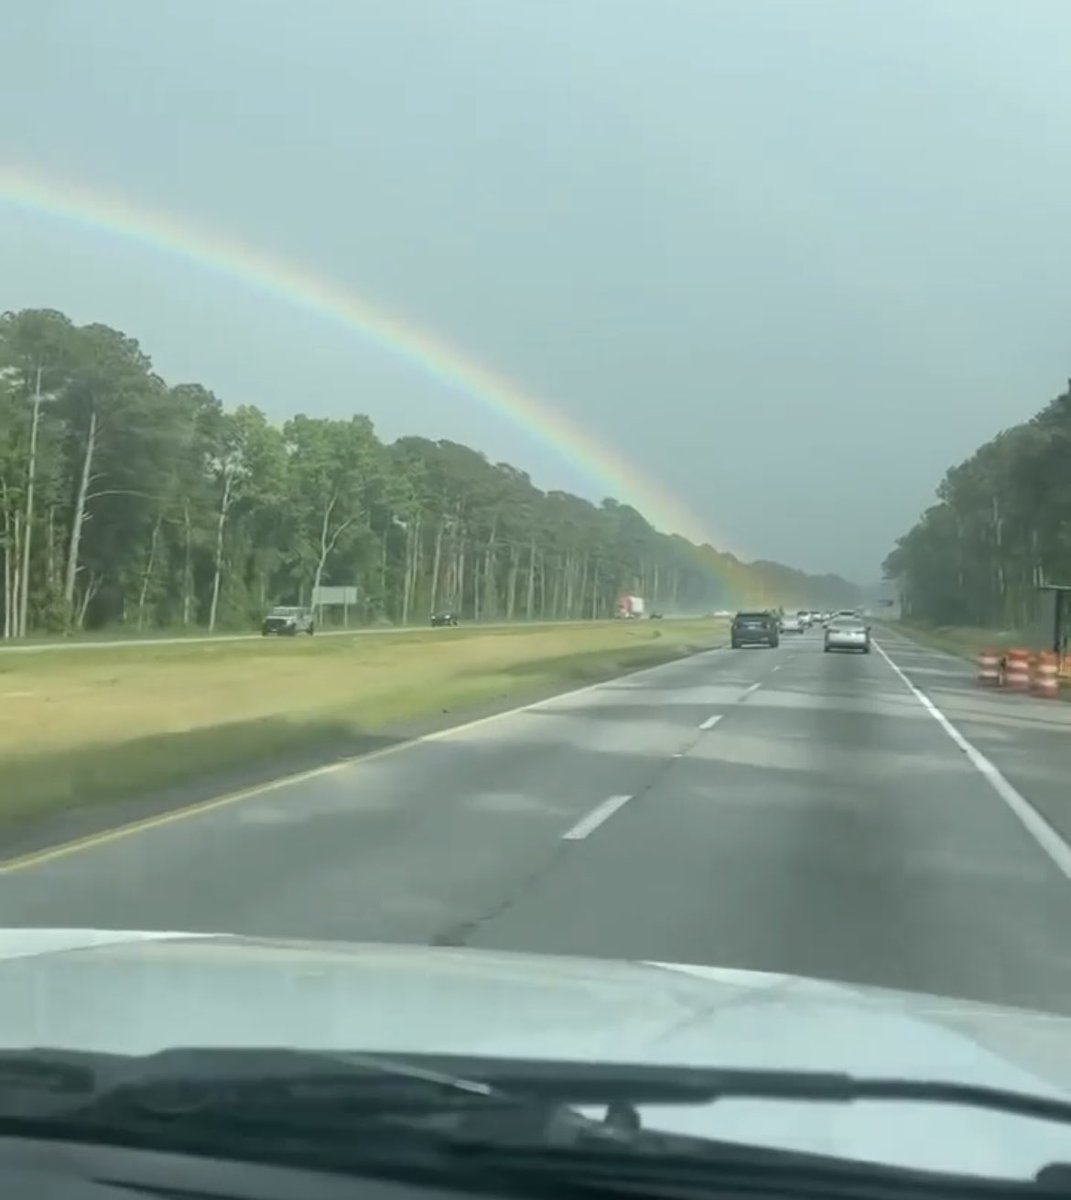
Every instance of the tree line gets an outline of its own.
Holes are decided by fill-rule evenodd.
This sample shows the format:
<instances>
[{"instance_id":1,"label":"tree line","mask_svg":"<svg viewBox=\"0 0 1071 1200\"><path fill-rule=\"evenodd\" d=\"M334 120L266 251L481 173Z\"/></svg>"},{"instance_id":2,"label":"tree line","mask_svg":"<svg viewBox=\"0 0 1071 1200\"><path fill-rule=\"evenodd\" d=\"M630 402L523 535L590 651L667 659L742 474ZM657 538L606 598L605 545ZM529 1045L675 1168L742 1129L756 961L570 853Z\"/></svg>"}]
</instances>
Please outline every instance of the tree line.
<instances>
[{"instance_id":1,"label":"tree line","mask_svg":"<svg viewBox=\"0 0 1071 1200\"><path fill-rule=\"evenodd\" d=\"M698 612L742 604L837 605L856 590L837 576L811 576L775 563L750 563L653 528L636 509L608 498L598 505L564 492L539 490L524 471L456 442L411 436L385 445L365 414L337 420L298 414L278 426L249 404L229 410L203 385L165 383L135 339L99 323L79 326L55 310L26 310L0 315L0 627L5 638L93 629L249 628L275 603L308 603L317 585L358 585L357 619L366 622L423 623L436 608L453 608L469 619L577 619L610 617L622 591L641 593L652 607L669 612Z\"/></svg>"},{"instance_id":2,"label":"tree line","mask_svg":"<svg viewBox=\"0 0 1071 1200\"><path fill-rule=\"evenodd\" d=\"M1039 609L1039 583L1071 583L1071 380L1067 389L1028 421L1001 432L963 462L948 471L937 491L937 502L928 508L912 529L900 539L884 563L885 575L898 583L904 615L940 624L1015 629L1026 629Z\"/></svg>"}]
</instances>

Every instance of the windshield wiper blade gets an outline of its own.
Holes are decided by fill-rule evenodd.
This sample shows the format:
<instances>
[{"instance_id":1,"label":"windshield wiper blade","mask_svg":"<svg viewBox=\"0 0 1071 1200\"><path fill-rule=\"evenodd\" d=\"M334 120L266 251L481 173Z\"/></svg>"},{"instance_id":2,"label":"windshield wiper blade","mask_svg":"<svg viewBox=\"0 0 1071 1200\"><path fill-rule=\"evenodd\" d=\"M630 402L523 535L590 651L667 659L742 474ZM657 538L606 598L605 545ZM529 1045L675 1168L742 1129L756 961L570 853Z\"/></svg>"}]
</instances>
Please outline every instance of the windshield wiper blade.
<instances>
[{"instance_id":1,"label":"windshield wiper blade","mask_svg":"<svg viewBox=\"0 0 1071 1200\"><path fill-rule=\"evenodd\" d=\"M391 1062L477 1079L502 1090L568 1104L597 1105L623 1101L635 1106L664 1104L697 1105L728 1099L743 1099L844 1104L861 1101L907 1102L966 1106L1071 1125L1071 1100L998 1087L937 1080L922 1080L888 1077L859 1077L844 1073L797 1070L765 1070L537 1060L504 1059L446 1055L406 1054L391 1056ZM374 1061L375 1053L364 1057Z\"/></svg>"},{"instance_id":2,"label":"windshield wiper blade","mask_svg":"<svg viewBox=\"0 0 1071 1200\"><path fill-rule=\"evenodd\" d=\"M522 1100L553 1106L703 1105L731 1098L809 1103L898 1102L964 1106L1071 1125L1071 1099L953 1081L854 1076L847 1073L517 1059L445 1054L318 1051L259 1048L239 1049L189 1048L136 1056L43 1050L0 1053L0 1110L32 1094L61 1105L108 1096L166 1109L230 1103L273 1092L314 1103L337 1100L353 1110L362 1104L381 1111L508 1107Z\"/></svg>"},{"instance_id":3,"label":"windshield wiper blade","mask_svg":"<svg viewBox=\"0 0 1071 1200\"><path fill-rule=\"evenodd\" d=\"M167 1051L145 1057L48 1052L0 1053L0 1135L90 1140L122 1145L295 1164L422 1182L449 1180L465 1190L501 1194L504 1179L516 1193L564 1195L563 1186L680 1195L673 1188L773 1190L790 1195L862 1196L958 1197L957 1187L987 1185L989 1181L640 1128L639 1107L662 1104L706 1104L729 1098L844 1103L861 1099L961 1104L1071 1123L1071 1103L993 1088L910 1080L858 1079L842 1074L513 1060L445 1055L193 1049ZM1030 1181L1010 1182L1001 1196L1066 1194L1066 1168L1053 1166ZM605 1106L604 1121L577 1112L574 1106Z\"/></svg>"},{"instance_id":4,"label":"windshield wiper blade","mask_svg":"<svg viewBox=\"0 0 1071 1200\"><path fill-rule=\"evenodd\" d=\"M171 1049L144 1056L48 1050L0 1051L0 1112L21 1111L28 1105L46 1110L125 1102L165 1114L268 1097L322 1101L345 1099L354 1104L365 1100L379 1109L428 1109L452 1104L477 1106L501 1099L490 1085L414 1063L395 1063L386 1056L267 1048L241 1049Z\"/></svg>"}]
</instances>

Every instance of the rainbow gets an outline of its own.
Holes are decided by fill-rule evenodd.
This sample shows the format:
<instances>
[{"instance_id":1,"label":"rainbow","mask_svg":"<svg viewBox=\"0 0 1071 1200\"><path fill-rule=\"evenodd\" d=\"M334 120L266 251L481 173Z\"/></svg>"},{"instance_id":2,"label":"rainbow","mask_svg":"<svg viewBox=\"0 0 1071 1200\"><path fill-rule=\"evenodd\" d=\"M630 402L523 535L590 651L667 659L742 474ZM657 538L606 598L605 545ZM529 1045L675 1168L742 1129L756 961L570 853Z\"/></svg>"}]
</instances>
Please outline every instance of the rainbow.
<instances>
[{"instance_id":1,"label":"rainbow","mask_svg":"<svg viewBox=\"0 0 1071 1200\"><path fill-rule=\"evenodd\" d=\"M699 517L669 492L641 475L637 468L567 416L446 339L371 302L341 284L227 234L202 228L183 216L144 207L120 195L43 174L20 165L0 164L0 204L61 219L94 232L101 232L166 253L315 314L345 328L437 381L458 389L556 451L621 501L634 506L658 528L682 535L697 544L712 544L710 534Z\"/></svg>"}]
</instances>

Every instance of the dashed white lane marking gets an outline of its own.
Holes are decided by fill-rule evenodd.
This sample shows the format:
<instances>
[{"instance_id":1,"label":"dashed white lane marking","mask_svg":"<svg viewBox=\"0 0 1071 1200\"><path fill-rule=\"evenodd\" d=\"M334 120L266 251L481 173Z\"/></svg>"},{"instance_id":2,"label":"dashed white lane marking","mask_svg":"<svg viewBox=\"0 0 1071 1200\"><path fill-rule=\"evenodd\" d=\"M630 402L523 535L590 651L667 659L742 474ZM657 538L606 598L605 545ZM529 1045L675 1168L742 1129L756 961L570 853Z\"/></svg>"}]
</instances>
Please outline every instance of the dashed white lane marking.
<instances>
[{"instance_id":1,"label":"dashed white lane marking","mask_svg":"<svg viewBox=\"0 0 1071 1200\"><path fill-rule=\"evenodd\" d=\"M408 751L420 746L450 739L456 736L526 712L549 711L556 704L626 681L630 683L680 665L682 661L692 663L728 652L723 645L684 659L663 663L548 697L544 700L522 705L447 727L441 730L297 773L280 776L243 790L223 794L193 805L135 821L67 842L58 844L12 859L0 859L0 876L35 867L241 803L296 784L338 773ZM11 647L12 652L25 648Z\"/></svg>"},{"instance_id":2,"label":"dashed white lane marking","mask_svg":"<svg viewBox=\"0 0 1071 1200\"><path fill-rule=\"evenodd\" d=\"M762 686L760 682L756 682L751 685L745 690L744 695L746 696L751 694L757 690Z\"/></svg>"},{"instance_id":3,"label":"dashed white lane marking","mask_svg":"<svg viewBox=\"0 0 1071 1200\"><path fill-rule=\"evenodd\" d=\"M777 672L780 668L781 664L777 664L772 667L772 672Z\"/></svg>"},{"instance_id":4,"label":"dashed white lane marking","mask_svg":"<svg viewBox=\"0 0 1071 1200\"><path fill-rule=\"evenodd\" d=\"M1039 845L1066 877L1071 878L1071 848L1033 806L1002 774L997 767L960 732L930 698L912 683L905 673L890 657L880 644L873 642L874 647L919 702L936 721L1011 810Z\"/></svg>"},{"instance_id":5,"label":"dashed white lane marking","mask_svg":"<svg viewBox=\"0 0 1071 1200\"><path fill-rule=\"evenodd\" d=\"M631 795L617 795L609 798L598 805L563 835L563 840L580 840L586 838L620 808L631 799Z\"/></svg>"},{"instance_id":6,"label":"dashed white lane marking","mask_svg":"<svg viewBox=\"0 0 1071 1200\"><path fill-rule=\"evenodd\" d=\"M701 723L699 727L700 730L708 730L713 728L722 718L723 714L717 714L707 718Z\"/></svg>"}]
</instances>

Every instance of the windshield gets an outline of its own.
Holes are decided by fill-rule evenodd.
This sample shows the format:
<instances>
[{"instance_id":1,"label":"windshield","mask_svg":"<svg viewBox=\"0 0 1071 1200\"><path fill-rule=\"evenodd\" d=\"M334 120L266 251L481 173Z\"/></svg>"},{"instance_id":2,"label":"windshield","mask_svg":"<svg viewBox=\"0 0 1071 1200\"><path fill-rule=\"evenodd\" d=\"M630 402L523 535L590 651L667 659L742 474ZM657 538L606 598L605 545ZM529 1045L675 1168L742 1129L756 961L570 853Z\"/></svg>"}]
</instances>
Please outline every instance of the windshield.
<instances>
[{"instance_id":1,"label":"windshield","mask_svg":"<svg viewBox=\"0 0 1071 1200\"><path fill-rule=\"evenodd\" d=\"M1071 895L1071 352L1067 318L1071 228L1071 3L652 0L430 0L23 3L3 25L5 117L0 168L0 1053L262 1048L827 1073L1046 1093L1070 1087ZM955 1162L980 1175L1058 1160L1003 1112L883 1108L739 1098L659 1118L839 1157Z\"/></svg>"}]
</instances>

